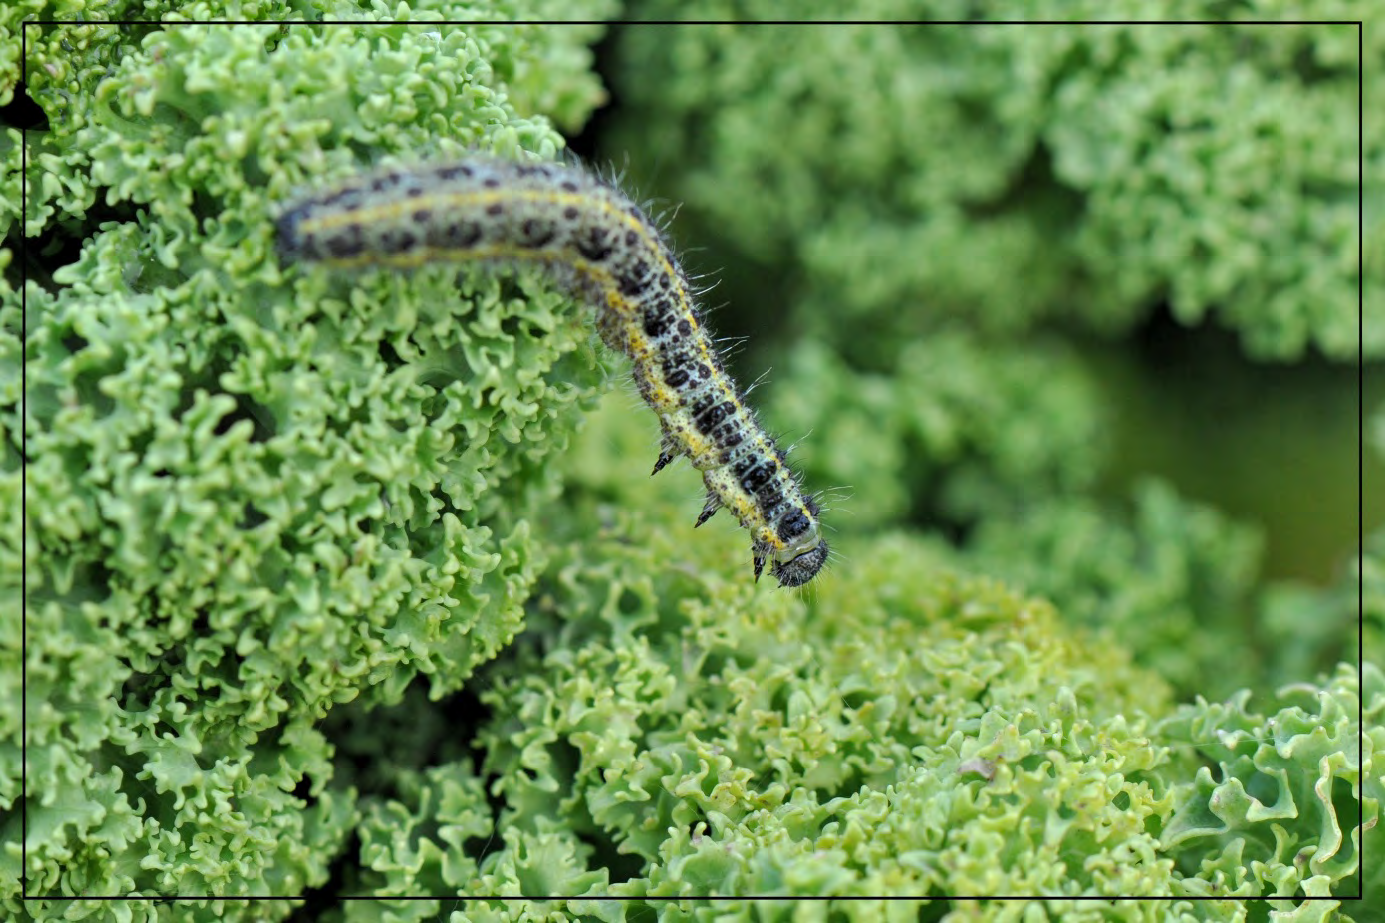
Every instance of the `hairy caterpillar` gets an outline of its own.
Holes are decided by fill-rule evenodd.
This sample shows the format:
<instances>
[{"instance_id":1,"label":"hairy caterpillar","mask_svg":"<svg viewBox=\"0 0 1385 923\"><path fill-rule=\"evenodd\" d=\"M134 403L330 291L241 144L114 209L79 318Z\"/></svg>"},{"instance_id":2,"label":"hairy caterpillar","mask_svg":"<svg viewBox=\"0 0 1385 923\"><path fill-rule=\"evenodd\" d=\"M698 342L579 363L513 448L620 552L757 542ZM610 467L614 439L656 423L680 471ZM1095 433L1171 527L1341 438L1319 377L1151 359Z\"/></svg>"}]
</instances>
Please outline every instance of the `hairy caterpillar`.
<instances>
[{"instance_id":1,"label":"hairy caterpillar","mask_svg":"<svg viewBox=\"0 0 1385 923\"><path fill-rule=\"evenodd\" d=\"M686 455L703 476L708 499L695 525L699 526L725 505L751 534L754 575L757 581L767 563L781 586L800 587L817 574L829 556L814 501L803 493L783 454L757 420L724 368L697 310L688 279L656 225L630 199L610 185L574 167L474 157L455 162L377 172L295 202L277 218L280 257L343 267L372 266L414 267L436 261L526 262L548 267L595 307L601 339L630 357L641 396L661 419L662 443L654 474L679 455Z\"/></svg>"}]
</instances>

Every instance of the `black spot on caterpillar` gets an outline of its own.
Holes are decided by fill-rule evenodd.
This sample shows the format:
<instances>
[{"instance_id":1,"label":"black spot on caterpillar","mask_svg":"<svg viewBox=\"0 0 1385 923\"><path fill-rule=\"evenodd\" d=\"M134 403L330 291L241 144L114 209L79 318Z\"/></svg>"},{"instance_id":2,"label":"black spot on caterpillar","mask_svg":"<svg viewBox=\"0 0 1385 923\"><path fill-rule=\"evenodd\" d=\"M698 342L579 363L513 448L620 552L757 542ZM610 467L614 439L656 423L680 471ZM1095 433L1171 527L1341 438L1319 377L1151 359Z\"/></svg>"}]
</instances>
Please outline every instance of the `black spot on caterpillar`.
<instances>
[{"instance_id":1,"label":"black spot on caterpillar","mask_svg":"<svg viewBox=\"0 0 1385 923\"><path fill-rule=\"evenodd\" d=\"M575 167L474 157L455 162L388 170L365 176L293 203L276 220L281 260L316 262L338 267L385 266L410 268L437 261L526 262L548 267L593 305L602 341L630 357L640 394L661 420L662 443L654 474L682 454L702 473L708 500L695 525L699 526L725 505L751 534L754 575L758 580L767 562L781 587L801 587L817 574L829 556L814 500L804 495L778 446L762 427L727 373L700 317L688 279L656 225L629 198L609 184Z\"/></svg>"}]
</instances>

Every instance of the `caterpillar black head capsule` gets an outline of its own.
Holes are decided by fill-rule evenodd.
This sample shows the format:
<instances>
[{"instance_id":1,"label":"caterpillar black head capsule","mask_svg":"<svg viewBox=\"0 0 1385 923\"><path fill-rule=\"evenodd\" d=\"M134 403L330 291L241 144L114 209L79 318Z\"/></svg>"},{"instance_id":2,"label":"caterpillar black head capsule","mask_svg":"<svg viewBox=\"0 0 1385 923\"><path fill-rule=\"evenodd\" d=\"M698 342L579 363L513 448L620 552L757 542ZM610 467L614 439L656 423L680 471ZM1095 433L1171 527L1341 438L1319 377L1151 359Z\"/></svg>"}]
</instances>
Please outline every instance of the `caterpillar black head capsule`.
<instances>
[{"instance_id":1,"label":"caterpillar black head capsule","mask_svg":"<svg viewBox=\"0 0 1385 923\"><path fill-rule=\"evenodd\" d=\"M815 504L809 501L802 510L793 510L781 517L777 525L776 534L782 545L773 551L771 571L781 587L798 587L808 582L819 572L828 559L828 546L826 540L821 536L817 521Z\"/></svg>"},{"instance_id":2,"label":"caterpillar black head capsule","mask_svg":"<svg viewBox=\"0 0 1385 923\"><path fill-rule=\"evenodd\" d=\"M781 587L791 588L802 586L811 580L821 569L827 561L829 554L828 546L826 540L820 540L816 546L786 561L775 560L772 566L772 573Z\"/></svg>"}]
</instances>

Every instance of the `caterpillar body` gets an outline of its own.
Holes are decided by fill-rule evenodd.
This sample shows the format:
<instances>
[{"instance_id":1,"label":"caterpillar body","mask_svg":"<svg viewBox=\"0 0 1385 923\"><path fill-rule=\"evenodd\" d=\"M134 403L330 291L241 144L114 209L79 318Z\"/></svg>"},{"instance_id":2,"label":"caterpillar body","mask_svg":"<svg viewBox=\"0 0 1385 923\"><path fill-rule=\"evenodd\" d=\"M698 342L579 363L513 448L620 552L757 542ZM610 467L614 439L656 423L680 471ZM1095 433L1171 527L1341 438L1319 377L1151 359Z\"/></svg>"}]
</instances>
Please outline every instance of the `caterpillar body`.
<instances>
[{"instance_id":1,"label":"caterpillar body","mask_svg":"<svg viewBox=\"0 0 1385 923\"><path fill-rule=\"evenodd\" d=\"M342 267L384 266L409 268L440 261L472 261L535 264L549 269L595 307L597 329L606 345L630 356L639 392L661 421L662 441L654 475L679 455L686 456L701 473L708 493L697 527L725 505L751 534L754 576L758 580L767 563L781 587L801 587L817 574L829 556L815 502L803 493L781 450L761 425L728 375L701 319L689 281L658 228L633 201L611 185L575 167L474 157L454 162L381 171L292 203L276 220L280 257Z\"/></svg>"}]
</instances>

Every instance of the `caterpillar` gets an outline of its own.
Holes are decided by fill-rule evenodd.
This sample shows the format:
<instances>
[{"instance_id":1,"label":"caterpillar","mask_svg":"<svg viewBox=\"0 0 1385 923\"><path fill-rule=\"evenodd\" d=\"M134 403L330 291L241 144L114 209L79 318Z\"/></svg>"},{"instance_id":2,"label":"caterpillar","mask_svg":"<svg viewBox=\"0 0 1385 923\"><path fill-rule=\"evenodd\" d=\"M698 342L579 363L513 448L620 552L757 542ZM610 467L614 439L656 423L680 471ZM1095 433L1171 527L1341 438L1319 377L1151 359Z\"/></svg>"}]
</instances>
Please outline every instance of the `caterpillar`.
<instances>
[{"instance_id":1,"label":"caterpillar","mask_svg":"<svg viewBox=\"0 0 1385 923\"><path fill-rule=\"evenodd\" d=\"M662 435L654 475L679 456L686 456L702 475L708 496L695 528L726 506L752 535L752 567L757 583L767 563L781 587L799 587L814 578L829 557L815 501L804 493L773 438L762 427L727 372L700 316L689 280L660 231L639 206L612 185L576 167L545 163L525 163L475 156L458 161L378 171L293 202L276 218L277 241L281 262L306 261L333 267L416 267L440 260L533 265L545 268L595 309L597 330L605 345L630 357L640 394L659 418Z\"/></svg>"}]
</instances>

